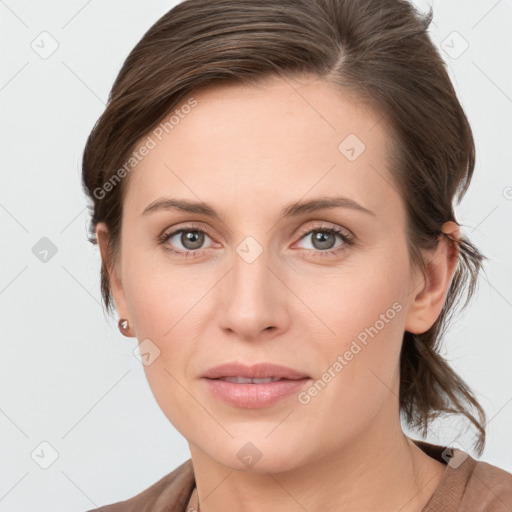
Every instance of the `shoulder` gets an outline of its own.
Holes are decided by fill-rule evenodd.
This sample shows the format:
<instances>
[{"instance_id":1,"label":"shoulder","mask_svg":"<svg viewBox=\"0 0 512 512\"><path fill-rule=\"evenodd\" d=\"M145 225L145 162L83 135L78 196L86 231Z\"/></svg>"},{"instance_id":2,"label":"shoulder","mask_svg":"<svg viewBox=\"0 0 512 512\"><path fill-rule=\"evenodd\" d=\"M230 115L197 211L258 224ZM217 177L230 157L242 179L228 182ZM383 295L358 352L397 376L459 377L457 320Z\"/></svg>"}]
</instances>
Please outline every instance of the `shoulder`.
<instances>
[{"instance_id":1,"label":"shoulder","mask_svg":"<svg viewBox=\"0 0 512 512\"><path fill-rule=\"evenodd\" d=\"M170 473L166 475L146 489L134 496L126 500L99 507L88 511L90 512L183 512L189 500L191 494L195 485L195 481L191 459L190 458Z\"/></svg>"},{"instance_id":2,"label":"shoulder","mask_svg":"<svg viewBox=\"0 0 512 512\"><path fill-rule=\"evenodd\" d=\"M421 512L445 512L449 511L480 512L512 512L512 474L498 467L483 461L475 459L464 450L453 446L448 447L435 445L419 440L413 440L415 444L431 457L445 464L445 469L441 480L430 500Z\"/></svg>"},{"instance_id":3,"label":"shoulder","mask_svg":"<svg viewBox=\"0 0 512 512\"><path fill-rule=\"evenodd\" d=\"M476 461L469 477L463 499L461 504L463 509L474 510L480 512L510 512L512 509L512 474L500 468L483 461Z\"/></svg>"}]
</instances>

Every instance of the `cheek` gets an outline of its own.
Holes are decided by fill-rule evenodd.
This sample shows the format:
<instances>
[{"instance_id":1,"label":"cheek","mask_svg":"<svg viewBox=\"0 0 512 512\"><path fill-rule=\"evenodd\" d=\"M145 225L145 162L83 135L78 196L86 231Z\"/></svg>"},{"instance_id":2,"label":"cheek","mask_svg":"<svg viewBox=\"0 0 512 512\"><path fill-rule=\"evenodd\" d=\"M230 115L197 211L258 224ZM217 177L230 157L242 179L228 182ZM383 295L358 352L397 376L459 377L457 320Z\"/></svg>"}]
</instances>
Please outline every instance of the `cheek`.
<instances>
[{"instance_id":1,"label":"cheek","mask_svg":"<svg viewBox=\"0 0 512 512\"><path fill-rule=\"evenodd\" d=\"M186 376L187 364L194 353L194 347L199 339L206 313L204 307L208 301L203 299L204 291L196 290L193 285L194 279L190 279L187 286L183 286L176 280L160 280L154 281L147 279L133 289L130 299L130 307L133 320L136 326L138 342L148 338L154 346L159 355L159 363L166 367L149 371L163 371L167 370L181 380Z\"/></svg>"},{"instance_id":2,"label":"cheek","mask_svg":"<svg viewBox=\"0 0 512 512\"><path fill-rule=\"evenodd\" d=\"M328 353L330 348L341 349L354 338L359 338L363 343L368 329L373 326L385 337L392 337L402 329L402 319L401 310L405 310L405 291L407 287L407 277L400 262L394 263L381 258L373 261L367 261L356 266L331 270L328 274L306 276L296 281L301 287L296 289L298 295L305 297L307 304L315 318L310 315L309 319L315 321L308 323L322 326L323 335L319 332L315 339Z\"/></svg>"},{"instance_id":3,"label":"cheek","mask_svg":"<svg viewBox=\"0 0 512 512\"><path fill-rule=\"evenodd\" d=\"M211 325L215 319L211 317L212 307L211 296L208 292L218 281L217 275L206 267L203 272L193 271L182 264L173 264L161 256L157 260L142 254L133 253L127 266L126 297L141 346L141 355L144 351L143 340L151 340L147 344L158 356L151 365L145 365L144 369L151 388L156 399L166 414L172 410L190 407L190 395L184 392L182 386L187 386L187 382L196 376L191 365L198 357L197 345L204 337L205 325Z\"/></svg>"},{"instance_id":4,"label":"cheek","mask_svg":"<svg viewBox=\"0 0 512 512\"><path fill-rule=\"evenodd\" d=\"M371 263L343 270L337 277L334 272L329 279L322 280L323 286L309 287L307 297L309 306L321 320L322 332L312 336L323 365L317 378L329 380L329 373L337 375L326 388L331 390L324 395L327 403L331 399L351 409L340 408L345 415L347 410L372 409L372 404L376 407L397 384L399 358L405 322L404 316L407 282L406 267L401 260L380 258Z\"/></svg>"},{"instance_id":5,"label":"cheek","mask_svg":"<svg viewBox=\"0 0 512 512\"><path fill-rule=\"evenodd\" d=\"M131 315L136 326L143 361L145 351L149 348L152 360L143 366L146 377L154 398L165 415L175 428L186 437L190 435L191 426L204 416L204 410L191 397L190 380L190 363L196 354L196 340L200 339L200 329L207 315L205 308L209 300L205 293L216 282L210 274L211 284L205 282L205 276L183 271L179 265L151 265L143 256L136 258L132 254L126 277L125 292Z\"/></svg>"},{"instance_id":6,"label":"cheek","mask_svg":"<svg viewBox=\"0 0 512 512\"><path fill-rule=\"evenodd\" d=\"M195 308L200 305L201 298L214 283L212 273L202 273L190 271L185 263L176 263L166 257L165 250L159 246L146 251L130 246L126 253L125 293L129 308L137 329L138 336L153 337L157 343L163 343L167 339L174 339L176 331L180 330L182 322L190 326L190 317L194 317Z\"/></svg>"}]
</instances>

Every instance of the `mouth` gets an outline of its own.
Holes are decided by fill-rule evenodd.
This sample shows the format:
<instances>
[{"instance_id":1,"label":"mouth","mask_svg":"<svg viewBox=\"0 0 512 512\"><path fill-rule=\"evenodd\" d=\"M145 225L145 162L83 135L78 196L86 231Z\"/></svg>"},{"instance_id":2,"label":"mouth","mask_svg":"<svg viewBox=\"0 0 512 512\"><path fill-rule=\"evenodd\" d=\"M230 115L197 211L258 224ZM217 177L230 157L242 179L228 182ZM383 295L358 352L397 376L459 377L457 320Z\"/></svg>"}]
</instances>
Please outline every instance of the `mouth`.
<instances>
[{"instance_id":1,"label":"mouth","mask_svg":"<svg viewBox=\"0 0 512 512\"><path fill-rule=\"evenodd\" d=\"M242 384L260 384L280 381L283 380L290 380L279 377L257 378L253 378L242 376L236 376L234 377L222 377L212 380L221 380L227 382Z\"/></svg>"},{"instance_id":2,"label":"mouth","mask_svg":"<svg viewBox=\"0 0 512 512\"><path fill-rule=\"evenodd\" d=\"M227 379L231 378L257 381L263 379L272 379L275 381L283 379L292 380L297 380L310 377L306 373L286 366L269 363L261 363L249 365L239 362L233 362L231 363L225 363L215 367L211 368L202 375L203 378L216 379Z\"/></svg>"},{"instance_id":3,"label":"mouth","mask_svg":"<svg viewBox=\"0 0 512 512\"><path fill-rule=\"evenodd\" d=\"M302 389L312 379L303 372L284 366L267 363L262 363L250 366L236 362L228 363L209 369L201 378L206 384L208 389L214 397L230 405L241 408L252 409L267 407L293 395Z\"/></svg>"}]
</instances>

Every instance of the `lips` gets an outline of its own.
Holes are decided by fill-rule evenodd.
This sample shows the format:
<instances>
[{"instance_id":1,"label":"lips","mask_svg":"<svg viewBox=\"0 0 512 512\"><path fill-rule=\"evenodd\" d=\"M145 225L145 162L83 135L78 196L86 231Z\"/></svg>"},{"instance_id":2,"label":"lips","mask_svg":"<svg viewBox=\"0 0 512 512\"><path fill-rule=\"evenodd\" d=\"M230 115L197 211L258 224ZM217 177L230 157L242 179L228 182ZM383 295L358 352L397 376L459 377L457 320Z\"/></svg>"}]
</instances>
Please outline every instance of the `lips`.
<instances>
[{"instance_id":1,"label":"lips","mask_svg":"<svg viewBox=\"0 0 512 512\"><path fill-rule=\"evenodd\" d=\"M303 372L284 366L271 363L260 363L252 365L247 365L240 362L234 362L232 363L225 363L210 369L201 376L210 379L221 379L229 382L246 383L259 383L270 382L284 379L291 380L298 380L310 377ZM266 379L261 382L257 382L262 379Z\"/></svg>"},{"instance_id":2,"label":"lips","mask_svg":"<svg viewBox=\"0 0 512 512\"><path fill-rule=\"evenodd\" d=\"M269 407L283 400L288 399L308 385L311 379L308 375L300 371L284 366L268 363L255 364L250 366L239 362L233 362L220 365L210 369L202 377L202 381L212 396L234 407L245 409L259 409Z\"/></svg>"}]
</instances>

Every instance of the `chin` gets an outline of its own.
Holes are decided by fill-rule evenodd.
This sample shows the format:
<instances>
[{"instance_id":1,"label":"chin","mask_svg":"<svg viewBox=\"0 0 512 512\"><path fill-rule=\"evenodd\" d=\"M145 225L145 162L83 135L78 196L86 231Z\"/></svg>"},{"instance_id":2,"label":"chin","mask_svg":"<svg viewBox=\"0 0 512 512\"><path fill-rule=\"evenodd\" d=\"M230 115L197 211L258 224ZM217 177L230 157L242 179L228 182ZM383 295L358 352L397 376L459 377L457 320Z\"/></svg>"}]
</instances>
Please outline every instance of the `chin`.
<instances>
[{"instance_id":1,"label":"chin","mask_svg":"<svg viewBox=\"0 0 512 512\"><path fill-rule=\"evenodd\" d=\"M210 446L198 447L209 457L230 470L264 474L286 472L306 463L304 447L299 441L299 436L293 436L294 442L289 438L287 443L275 432L268 438L268 431L260 435L246 435L242 437L236 437L224 443L220 443ZM276 438L271 439L272 435Z\"/></svg>"}]
</instances>

